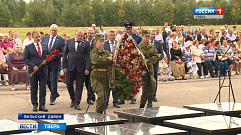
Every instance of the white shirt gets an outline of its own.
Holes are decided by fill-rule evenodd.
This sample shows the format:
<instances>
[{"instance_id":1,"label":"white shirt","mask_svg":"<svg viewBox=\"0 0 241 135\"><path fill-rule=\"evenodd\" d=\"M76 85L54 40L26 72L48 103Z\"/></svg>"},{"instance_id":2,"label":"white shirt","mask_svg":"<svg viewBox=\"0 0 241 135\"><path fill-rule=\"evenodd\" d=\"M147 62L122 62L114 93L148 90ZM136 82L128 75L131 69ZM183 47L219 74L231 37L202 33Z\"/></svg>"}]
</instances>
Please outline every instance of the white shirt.
<instances>
[{"instance_id":1,"label":"white shirt","mask_svg":"<svg viewBox=\"0 0 241 135\"><path fill-rule=\"evenodd\" d=\"M50 49L52 49L54 43L56 39L57 35L53 38L52 44ZM54 36L50 35L49 43L48 44L48 49L50 47L50 43L52 39L52 37Z\"/></svg>"},{"instance_id":2,"label":"white shirt","mask_svg":"<svg viewBox=\"0 0 241 135\"><path fill-rule=\"evenodd\" d=\"M149 43L153 45L154 45L154 41L156 40L153 40L152 43L150 39L149 42Z\"/></svg>"},{"instance_id":3,"label":"white shirt","mask_svg":"<svg viewBox=\"0 0 241 135\"><path fill-rule=\"evenodd\" d=\"M117 34L116 39L114 40L119 41L119 39L121 35L119 34Z\"/></svg>"},{"instance_id":4,"label":"white shirt","mask_svg":"<svg viewBox=\"0 0 241 135\"><path fill-rule=\"evenodd\" d=\"M75 40L75 49L77 53L78 46L81 45L82 40L81 42L80 40L80 43L78 43L76 37Z\"/></svg>"},{"instance_id":5,"label":"white shirt","mask_svg":"<svg viewBox=\"0 0 241 135\"><path fill-rule=\"evenodd\" d=\"M155 40L160 41L160 40L164 42L163 38L161 34L158 34L155 39Z\"/></svg>"},{"instance_id":6,"label":"white shirt","mask_svg":"<svg viewBox=\"0 0 241 135\"><path fill-rule=\"evenodd\" d=\"M165 28L165 30L168 34L168 31L172 31L168 28L169 27Z\"/></svg>"},{"instance_id":7,"label":"white shirt","mask_svg":"<svg viewBox=\"0 0 241 135\"><path fill-rule=\"evenodd\" d=\"M114 50L112 50L112 43L109 39L110 49L112 53ZM114 48L116 45L116 41L113 42Z\"/></svg>"},{"instance_id":8,"label":"white shirt","mask_svg":"<svg viewBox=\"0 0 241 135\"><path fill-rule=\"evenodd\" d=\"M38 47L37 43L34 42L34 45L38 53ZM42 47L40 42L38 43L40 48L41 54L42 56Z\"/></svg>"},{"instance_id":9,"label":"white shirt","mask_svg":"<svg viewBox=\"0 0 241 135\"><path fill-rule=\"evenodd\" d=\"M24 40L23 45L23 50L25 47L26 46L34 42L34 40L33 39L29 40L28 38Z\"/></svg>"},{"instance_id":10,"label":"white shirt","mask_svg":"<svg viewBox=\"0 0 241 135\"><path fill-rule=\"evenodd\" d=\"M100 31L102 30L99 31L101 35L104 35L106 32L106 30Z\"/></svg>"}]
</instances>

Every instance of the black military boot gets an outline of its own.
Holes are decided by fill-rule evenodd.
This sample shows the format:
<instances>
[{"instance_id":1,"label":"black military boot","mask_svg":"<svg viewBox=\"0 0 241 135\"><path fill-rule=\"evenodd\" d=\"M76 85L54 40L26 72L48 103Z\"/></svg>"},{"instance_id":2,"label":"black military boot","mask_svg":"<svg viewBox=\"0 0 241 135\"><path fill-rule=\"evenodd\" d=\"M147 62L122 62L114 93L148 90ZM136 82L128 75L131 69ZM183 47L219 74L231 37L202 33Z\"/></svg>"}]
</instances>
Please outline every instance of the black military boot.
<instances>
[{"instance_id":1,"label":"black military boot","mask_svg":"<svg viewBox=\"0 0 241 135\"><path fill-rule=\"evenodd\" d=\"M140 104L140 108L144 108L145 106L145 104Z\"/></svg>"}]
</instances>

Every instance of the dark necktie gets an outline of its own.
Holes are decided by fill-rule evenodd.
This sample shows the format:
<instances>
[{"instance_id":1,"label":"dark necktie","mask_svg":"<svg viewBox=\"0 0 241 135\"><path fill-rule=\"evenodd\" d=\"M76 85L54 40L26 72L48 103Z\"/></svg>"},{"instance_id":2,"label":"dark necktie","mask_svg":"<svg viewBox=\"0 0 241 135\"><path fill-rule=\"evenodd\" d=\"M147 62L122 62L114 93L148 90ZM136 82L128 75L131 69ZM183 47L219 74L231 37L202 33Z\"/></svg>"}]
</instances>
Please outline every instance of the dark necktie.
<instances>
[{"instance_id":1,"label":"dark necktie","mask_svg":"<svg viewBox=\"0 0 241 135\"><path fill-rule=\"evenodd\" d=\"M77 51L81 43L81 41L75 41L78 43L77 50L75 51Z\"/></svg>"},{"instance_id":2,"label":"dark necktie","mask_svg":"<svg viewBox=\"0 0 241 135\"><path fill-rule=\"evenodd\" d=\"M54 37L52 37L50 42L48 50L49 50L49 54L51 52L52 46L53 41Z\"/></svg>"},{"instance_id":3,"label":"dark necktie","mask_svg":"<svg viewBox=\"0 0 241 135\"><path fill-rule=\"evenodd\" d=\"M38 52L38 53L41 58L41 51L40 46L37 42Z\"/></svg>"}]
</instances>

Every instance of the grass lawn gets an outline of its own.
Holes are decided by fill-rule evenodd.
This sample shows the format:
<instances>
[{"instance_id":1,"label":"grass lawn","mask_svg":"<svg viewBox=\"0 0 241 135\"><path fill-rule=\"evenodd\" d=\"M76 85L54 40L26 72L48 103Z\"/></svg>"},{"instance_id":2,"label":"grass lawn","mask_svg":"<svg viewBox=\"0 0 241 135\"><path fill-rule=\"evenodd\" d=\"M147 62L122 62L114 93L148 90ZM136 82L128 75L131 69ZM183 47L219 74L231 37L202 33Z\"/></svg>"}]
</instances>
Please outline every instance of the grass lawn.
<instances>
[{"instance_id":1,"label":"grass lawn","mask_svg":"<svg viewBox=\"0 0 241 135\"><path fill-rule=\"evenodd\" d=\"M46 33L50 34L50 32L49 27L32 27L30 28L0 28L0 33L8 33L10 29L11 30L16 31L18 32L18 36L22 41L27 38L26 35L27 32L31 32L35 30L37 31L41 31L45 33L46 35ZM62 34L70 34L72 39L75 35L75 33L76 29L80 28L84 30L85 31L89 28L87 27L59 27L58 35L62 36ZM224 25L207 25L209 26L205 26L208 31L212 28L213 28L220 31L220 28ZM125 27L104 27L104 29L108 31L110 29L115 29L117 30L121 28L123 29ZM154 28L158 27L161 28L161 26L144 26L144 29ZM200 26L192 26L193 30L194 29L200 28ZM237 30L241 30L241 25L237 25ZM232 28L233 25L229 25L229 28ZM185 29L187 28L185 25ZM99 29L99 27L96 28ZM138 25L137 27L139 27Z\"/></svg>"}]
</instances>

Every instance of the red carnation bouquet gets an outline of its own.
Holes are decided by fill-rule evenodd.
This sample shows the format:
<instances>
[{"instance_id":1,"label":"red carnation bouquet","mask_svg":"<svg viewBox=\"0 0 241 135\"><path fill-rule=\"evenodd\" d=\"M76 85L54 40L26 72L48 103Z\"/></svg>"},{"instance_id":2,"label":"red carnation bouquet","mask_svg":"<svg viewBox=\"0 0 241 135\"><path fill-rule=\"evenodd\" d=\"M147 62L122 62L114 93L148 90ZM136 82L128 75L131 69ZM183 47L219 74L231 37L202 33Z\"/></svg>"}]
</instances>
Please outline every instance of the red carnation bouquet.
<instances>
[{"instance_id":1,"label":"red carnation bouquet","mask_svg":"<svg viewBox=\"0 0 241 135\"><path fill-rule=\"evenodd\" d=\"M54 57L59 55L59 50L54 49L56 50L52 51L51 50L51 55L46 55L46 59L47 63L48 61L52 61L52 60ZM31 78L35 73L34 70L30 75ZM44 64L42 63L37 67L41 68Z\"/></svg>"},{"instance_id":2,"label":"red carnation bouquet","mask_svg":"<svg viewBox=\"0 0 241 135\"><path fill-rule=\"evenodd\" d=\"M143 75L146 73L144 65L145 60L143 55L139 49L136 42L135 41L132 37L125 34L120 39L115 49L114 55L115 67L115 75L114 84L116 91L117 89L117 94L116 96L121 100L129 100L129 99L134 97L139 91L139 90L143 85Z\"/></svg>"}]
</instances>

